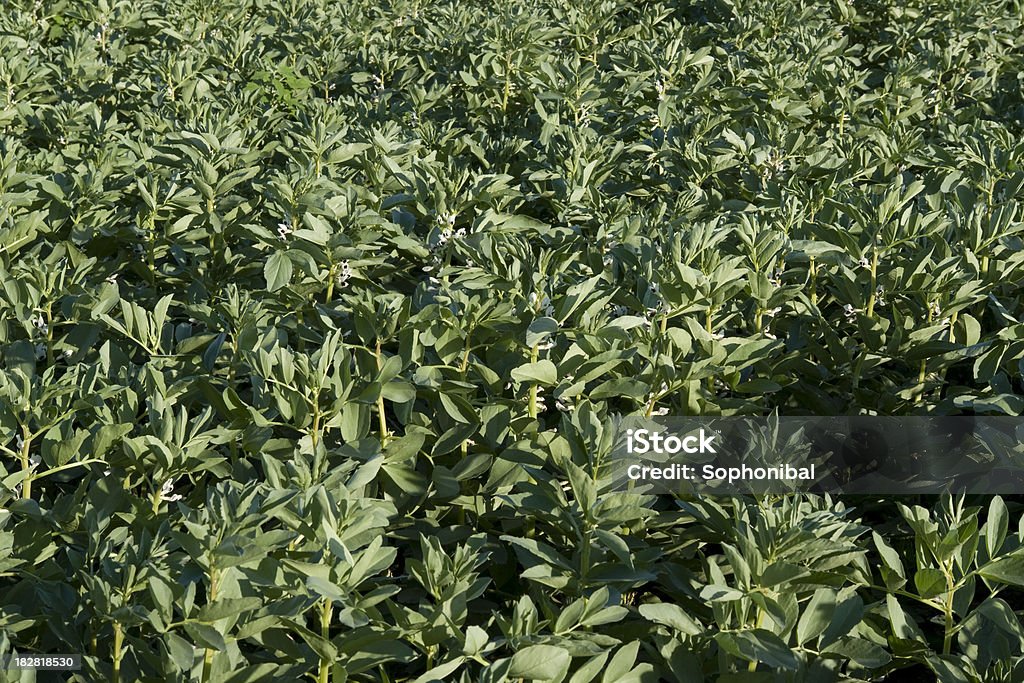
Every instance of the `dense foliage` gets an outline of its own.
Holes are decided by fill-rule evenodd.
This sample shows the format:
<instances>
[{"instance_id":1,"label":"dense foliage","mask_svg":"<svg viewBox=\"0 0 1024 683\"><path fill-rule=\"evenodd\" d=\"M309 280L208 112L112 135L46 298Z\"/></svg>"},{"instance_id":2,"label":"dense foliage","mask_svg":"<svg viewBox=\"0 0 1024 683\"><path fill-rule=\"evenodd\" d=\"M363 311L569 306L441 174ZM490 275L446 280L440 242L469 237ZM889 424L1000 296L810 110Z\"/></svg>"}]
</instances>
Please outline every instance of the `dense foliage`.
<instances>
[{"instance_id":1,"label":"dense foliage","mask_svg":"<svg viewBox=\"0 0 1024 683\"><path fill-rule=\"evenodd\" d=\"M1024 535L1017 503L1000 499L839 500L810 496L679 500L611 491L604 466L617 414L1018 414L1024 411L1024 167L1024 8L1018 0L794 0L407 2L304 0L2 0L0 25L0 653L83 653L78 680L129 681L634 681L1023 680Z\"/></svg>"}]
</instances>

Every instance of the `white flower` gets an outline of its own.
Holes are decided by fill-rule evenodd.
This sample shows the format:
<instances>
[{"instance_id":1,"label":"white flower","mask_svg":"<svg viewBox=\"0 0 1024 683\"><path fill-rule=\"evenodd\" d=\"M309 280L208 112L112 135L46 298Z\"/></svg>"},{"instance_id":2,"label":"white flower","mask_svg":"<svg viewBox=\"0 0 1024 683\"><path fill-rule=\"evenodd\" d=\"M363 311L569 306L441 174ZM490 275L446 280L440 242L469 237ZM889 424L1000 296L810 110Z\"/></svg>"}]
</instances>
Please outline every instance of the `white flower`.
<instances>
[{"instance_id":1,"label":"white flower","mask_svg":"<svg viewBox=\"0 0 1024 683\"><path fill-rule=\"evenodd\" d=\"M938 318L941 314L941 309L937 300L930 303L929 311L933 318Z\"/></svg>"},{"instance_id":2,"label":"white flower","mask_svg":"<svg viewBox=\"0 0 1024 683\"><path fill-rule=\"evenodd\" d=\"M174 488L174 484L173 479L169 479L164 482L161 488L159 496L162 501L171 502L178 501L184 497L179 494L173 494Z\"/></svg>"},{"instance_id":3,"label":"white flower","mask_svg":"<svg viewBox=\"0 0 1024 683\"><path fill-rule=\"evenodd\" d=\"M538 413L545 411L546 407L546 400L543 394L543 389L540 387L536 387L536 394L535 405ZM529 400L529 394L524 400Z\"/></svg>"},{"instance_id":4,"label":"white flower","mask_svg":"<svg viewBox=\"0 0 1024 683\"><path fill-rule=\"evenodd\" d=\"M886 302L884 296L885 291L883 287L879 285L876 289L876 305L880 307L885 306Z\"/></svg>"},{"instance_id":5,"label":"white flower","mask_svg":"<svg viewBox=\"0 0 1024 683\"><path fill-rule=\"evenodd\" d=\"M41 463L41 456L37 454L34 454L29 457L30 471L34 472L38 467Z\"/></svg>"},{"instance_id":6,"label":"white flower","mask_svg":"<svg viewBox=\"0 0 1024 683\"><path fill-rule=\"evenodd\" d=\"M653 410L651 413L652 416L663 416L669 414L669 409L666 407L661 407Z\"/></svg>"},{"instance_id":7,"label":"white flower","mask_svg":"<svg viewBox=\"0 0 1024 683\"><path fill-rule=\"evenodd\" d=\"M713 340L720 341L725 338L725 334L722 332L716 332L711 335Z\"/></svg>"},{"instance_id":8,"label":"white flower","mask_svg":"<svg viewBox=\"0 0 1024 683\"><path fill-rule=\"evenodd\" d=\"M616 305L610 307L610 317L614 319L620 317L627 315L628 309L623 305Z\"/></svg>"},{"instance_id":9,"label":"white flower","mask_svg":"<svg viewBox=\"0 0 1024 683\"><path fill-rule=\"evenodd\" d=\"M856 313L860 310L855 308L850 304L845 304L843 308L843 313L849 323L856 319Z\"/></svg>"},{"instance_id":10,"label":"white flower","mask_svg":"<svg viewBox=\"0 0 1024 683\"><path fill-rule=\"evenodd\" d=\"M341 287L346 287L349 280L352 274L352 270L348 260L344 260L339 265L339 269L334 278L336 286Z\"/></svg>"},{"instance_id":11,"label":"white flower","mask_svg":"<svg viewBox=\"0 0 1024 683\"><path fill-rule=\"evenodd\" d=\"M762 334L769 339L776 340L779 338L771 332L770 328L766 327L762 330Z\"/></svg>"},{"instance_id":12,"label":"white flower","mask_svg":"<svg viewBox=\"0 0 1024 683\"><path fill-rule=\"evenodd\" d=\"M21 435L16 435L15 440L16 450L19 451L24 447L24 441Z\"/></svg>"},{"instance_id":13,"label":"white flower","mask_svg":"<svg viewBox=\"0 0 1024 683\"><path fill-rule=\"evenodd\" d=\"M870 262L866 256L862 256L858 262L859 266L863 268L870 268Z\"/></svg>"},{"instance_id":14,"label":"white flower","mask_svg":"<svg viewBox=\"0 0 1024 683\"><path fill-rule=\"evenodd\" d=\"M105 277L105 281L111 284L116 284L116 283L118 279L118 273L113 273L106 278Z\"/></svg>"},{"instance_id":15,"label":"white flower","mask_svg":"<svg viewBox=\"0 0 1024 683\"><path fill-rule=\"evenodd\" d=\"M776 307L771 309L766 310L764 313L767 317L772 318L776 316L777 314L781 312L782 308L780 307Z\"/></svg>"},{"instance_id":16,"label":"white flower","mask_svg":"<svg viewBox=\"0 0 1024 683\"><path fill-rule=\"evenodd\" d=\"M655 88L658 94L658 100L664 100L666 95L667 87L666 83L660 78L655 82Z\"/></svg>"},{"instance_id":17,"label":"white flower","mask_svg":"<svg viewBox=\"0 0 1024 683\"><path fill-rule=\"evenodd\" d=\"M43 359L46 355L46 348L45 344L40 343L35 345L34 349L35 353L37 359Z\"/></svg>"},{"instance_id":18,"label":"white flower","mask_svg":"<svg viewBox=\"0 0 1024 683\"><path fill-rule=\"evenodd\" d=\"M284 222L279 222L277 228L278 237L282 240L285 240L289 234L291 234L293 231L288 223Z\"/></svg>"}]
</instances>

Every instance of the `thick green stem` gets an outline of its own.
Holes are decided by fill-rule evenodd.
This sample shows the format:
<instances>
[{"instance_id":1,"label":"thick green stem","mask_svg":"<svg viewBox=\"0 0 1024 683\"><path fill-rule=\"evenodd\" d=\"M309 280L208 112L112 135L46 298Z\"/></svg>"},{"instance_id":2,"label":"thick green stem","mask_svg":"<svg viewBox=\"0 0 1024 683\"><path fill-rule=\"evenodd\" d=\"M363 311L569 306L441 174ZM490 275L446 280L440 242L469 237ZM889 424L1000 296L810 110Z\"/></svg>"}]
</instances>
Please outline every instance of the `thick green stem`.
<instances>
[{"instance_id":1,"label":"thick green stem","mask_svg":"<svg viewBox=\"0 0 1024 683\"><path fill-rule=\"evenodd\" d=\"M810 301L813 306L817 306L818 301L817 288L816 263L814 257L809 257L809 281Z\"/></svg>"},{"instance_id":2,"label":"thick green stem","mask_svg":"<svg viewBox=\"0 0 1024 683\"><path fill-rule=\"evenodd\" d=\"M502 100L502 113L504 114L507 110L508 102L510 94L511 84L511 63L506 61L505 79Z\"/></svg>"},{"instance_id":3,"label":"thick green stem","mask_svg":"<svg viewBox=\"0 0 1024 683\"><path fill-rule=\"evenodd\" d=\"M869 295L866 313L868 317L873 317L876 300L877 278L877 269L878 259L877 250L873 248L870 269L870 284Z\"/></svg>"},{"instance_id":4,"label":"thick green stem","mask_svg":"<svg viewBox=\"0 0 1024 683\"><path fill-rule=\"evenodd\" d=\"M706 311L705 322L705 328L708 334L713 334L713 314L714 310L713 306L709 306ZM714 377L707 377L707 389L709 393L714 393Z\"/></svg>"},{"instance_id":5,"label":"thick green stem","mask_svg":"<svg viewBox=\"0 0 1024 683\"><path fill-rule=\"evenodd\" d=\"M332 605L329 599L323 598L321 602L320 620L321 636L325 641L329 641L330 637L330 626L332 618ZM328 683L333 662L321 658L319 668L318 683Z\"/></svg>"},{"instance_id":6,"label":"thick green stem","mask_svg":"<svg viewBox=\"0 0 1024 683\"><path fill-rule=\"evenodd\" d=\"M47 303L46 310L45 308L47 329L46 336L46 353L48 365L53 365L54 360L53 351L53 344L54 324L52 318L51 311L52 303Z\"/></svg>"},{"instance_id":7,"label":"thick green stem","mask_svg":"<svg viewBox=\"0 0 1024 683\"><path fill-rule=\"evenodd\" d=\"M537 418L537 406L538 384L532 383L529 389L529 402L528 411L531 418ZM539 345L535 344L531 350L531 363L536 364L539 358Z\"/></svg>"},{"instance_id":8,"label":"thick green stem","mask_svg":"<svg viewBox=\"0 0 1024 683\"><path fill-rule=\"evenodd\" d=\"M322 417L319 404L319 390L314 397L313 410L313 417L311 437L312 444L314 451L320 441L321 433L321 425Z\"/></svg>"},{"instance_id":9,"label":"thick green stem","mask_svg":"<svg viewBox=\"0 0 1024 683\"><path fill-rule=\"evenodd\" d=\"M918 392L914 402L919 404L923 401L927 368L927 359L922 358L919 365L918 382ZM930 304L929 303L927 319L927 325L930 326L933 320L933 317Z\"/></svg>"},{"instance_id":10,"label":"thick green stem","mask_svg":"<svg viewBox=\"0 0 1024 683\"><path fill-rule=\"evenodd\" d=\"M954 628L953 601L955 593L955 588L953 579L949 569L944 572L946 574L947 586L947 591L946 598L943 604L944 610L944 629L943 654L948 656L951 652L952 640L954 633Z\"/></svg>"},{"instance_id":11,"label":"thick green stem","mask_svg":"<svg viewBox=\"0 0 1024 683\"><path fill-rule=\"evenodd\" d=\"M29 452L32 439L30 431L27 425L22 425L22 445L20 453L21 466L25 477L22 483L22 498L26 500L31 498L32 478L32 471Z\"/></svg>"},{"instance_id":12,"label":"thick green stem","mask_svg":"<svg viewBox=\"0 0 1024 683\"><path fill-rule=\"evenodd\" d=\"M120 623L115 622L113 626L113 657L112 661L113 671L113 675L112 679L113 683L120 683L121 678L120 673L122 657L123 643L123 631Z\"/></svg>"},{"instance_id":13,"label":"thick green stem","mask_svg":"<svg viewBox=\"0 0 1024 683\"><path fill-rule=\"evenodd\" d=\"M208 576L209 584L207 600L208 605L214 603L217 598L219 575L218 571L211 565ZM208 683L210 680L213 658L215 654L214 650L210 648L206 648L204 652L203 665L203 671L201 679L201 683Z\"/></svg>"},{"instance_id":14,"label":"thick green stem","mask_svg":"<svg viewBox=\"0 0 1024 683\"><path fill-rule=\"evenodd\" d=\"M388 445L389 437L386 421L383 392L377 397L377 403L378 421L380 438L382 449ZM377 340L375 350L376 364L378 372L382 371L383 364L380 341Z\"/></svg>"},{"instance_id":15,"label":"thick green stem","mask_svg":"<svg viewBox=\"0 0 1024 683\"><path fill-rule=\"evenodd\" d=\"M580 587L584 589L587 585L587 578L589 573L591 560L591 531L588 526L583 535L580 560Z\"/></svg>"}]
</instances>

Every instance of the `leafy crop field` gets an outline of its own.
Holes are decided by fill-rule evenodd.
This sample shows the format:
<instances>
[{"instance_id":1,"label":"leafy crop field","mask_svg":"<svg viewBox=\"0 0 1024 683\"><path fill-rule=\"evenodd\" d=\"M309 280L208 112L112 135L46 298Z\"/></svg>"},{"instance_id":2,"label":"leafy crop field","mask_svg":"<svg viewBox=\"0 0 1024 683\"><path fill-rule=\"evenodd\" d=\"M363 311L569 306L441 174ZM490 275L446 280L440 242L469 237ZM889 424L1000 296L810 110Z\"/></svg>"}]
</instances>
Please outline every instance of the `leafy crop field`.
<instances>
[{"instance_id":1,"label":"leafy crop field","mask_svg":"<svg viewBox=\"0 0 1024 683\"><path fill-rule=\"evenodd\" d=\"M694 0L462 2L283 0L0 0L0 654L82 654L78 673L0 671L0 679L138 682L377 681L383 682L1024 681L1024 525L1014 497L831 498L811 495L679 498L614 491L604 468L618 415L1018 415L1024 411L1024 7L1019 0Z\"/></svg>"}]
</instances>

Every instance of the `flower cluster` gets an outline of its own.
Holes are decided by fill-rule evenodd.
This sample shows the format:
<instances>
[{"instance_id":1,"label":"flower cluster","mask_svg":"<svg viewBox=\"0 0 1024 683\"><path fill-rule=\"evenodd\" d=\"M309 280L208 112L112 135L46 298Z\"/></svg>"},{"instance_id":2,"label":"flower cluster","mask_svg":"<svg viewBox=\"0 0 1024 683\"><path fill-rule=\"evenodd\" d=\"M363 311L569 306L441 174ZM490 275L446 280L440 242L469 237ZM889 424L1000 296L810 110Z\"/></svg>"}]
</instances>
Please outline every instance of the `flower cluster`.
<instances>
[{"instance_id":1,"label":"flower cluster","mask_svg":"<svg viewBox=\"0 0 1024 683\"><path fill-rule=\"evenodd\" d=\"M335 273L334 280L336 286L340 288L346 287L352 275L352 270L348 260L343 260L339 265L338 271Z\"/></svg>"},{"instance_id":2,"label":"flower cluster","mask_svg":"<svg viewBox=\"0 0 1024 683\"><path fill-rule=\"evenodd\" d=\"M661 101L665 100L666 96L667 89L667 85L663 79L658 78L655 83L655 88L657 92L658 100Z\"/></svg>"},{"instance_id":3,"label":"flower cluster","mask_svg":"<svg viewBox=\"0 0 1024 683\"><path fill-rule=\"evenodd\" d=\"M629 313L629 309L623 305L609 305L610 317L614 319L625 316Z\"/></svg>"},{"instance_id":4,"label":"flower cluster","mask_svg":"<svg viewBox=\"0 0 1024 683\"><path fill-rule=\"evenodd\" d=\"M175 487L173 479L168 479L161 487L159 494L160 500L166 502L173 502L183 499L182 495L173 493Z\"/></svg>"},{"instance_id":5,"label":"flower cluster","mask_svg":"<svg viewBox=\"0 0 1024 683\"><path fill-rule=\"evenodd\" d=\"M287 239L287 236L293 232L291 225L287 222L279 222L277 228L277 233L279 238L283 241Z\"/></svg>"},{"instance_id":6,"label":"flower cluster","mask_svg":"<svg viewBox=\"0 0 1024 683\"><path fill-rule=\"evenodd\" d=\"M40 333L46 335L49 330L48 324L42 314L34 315L29 318L29 323Z\"/></svg>"}]
</instances>

